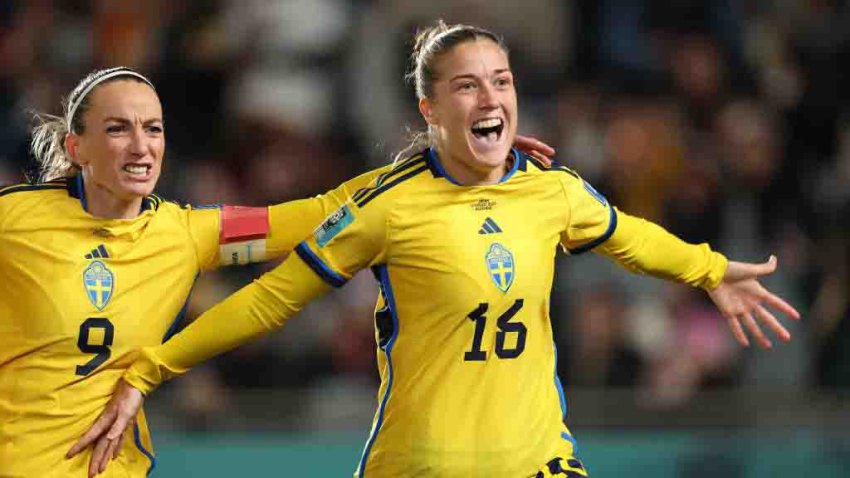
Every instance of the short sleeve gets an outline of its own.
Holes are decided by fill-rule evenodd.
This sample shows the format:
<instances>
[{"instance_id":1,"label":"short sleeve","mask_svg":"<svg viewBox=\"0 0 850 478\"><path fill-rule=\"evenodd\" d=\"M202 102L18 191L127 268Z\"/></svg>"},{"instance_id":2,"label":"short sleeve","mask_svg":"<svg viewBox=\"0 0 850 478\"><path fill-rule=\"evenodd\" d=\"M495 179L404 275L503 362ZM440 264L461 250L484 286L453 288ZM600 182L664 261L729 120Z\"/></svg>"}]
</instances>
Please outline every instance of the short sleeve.
<instances>
[{"instance_id":1,"label":"short sleeve","mask_svg":"<svg viewBox=\"0 0 850 478\"><path fill-rule=\"evenodd\" d=\"M584 180L572 171L565 172L561 177L567 204L567 226L561 236L561 243L565 250L571 254L578 254L592 249L606 241L613 233L617 225L617 214L615 209L605 197Z\"/></svg>"},{"instance_id":2,"label":"short sleeve","mask_svg":"<svg viewBox=\"0 0 850 478\"><path fill-rule=\"evenodd\" d=\"M361 207L352 199L344 204L321 223L308 238L296 247L296 252L307 265L331 286L340 287L361 269L384 262L386 254L386 242L388 223L387 201L371 201Z\"/></svg>"}]
</instances>

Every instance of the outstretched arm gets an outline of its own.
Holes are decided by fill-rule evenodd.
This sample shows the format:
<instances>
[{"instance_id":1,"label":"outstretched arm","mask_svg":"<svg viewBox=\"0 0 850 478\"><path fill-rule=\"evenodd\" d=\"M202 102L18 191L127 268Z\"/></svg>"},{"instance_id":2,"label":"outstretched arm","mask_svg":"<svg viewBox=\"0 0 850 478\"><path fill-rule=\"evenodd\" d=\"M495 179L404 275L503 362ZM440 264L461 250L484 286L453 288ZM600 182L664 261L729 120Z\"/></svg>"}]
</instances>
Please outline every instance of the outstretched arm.
<instances>
[{"instance_id":1,"label":"outstretched arm","mask_svg":"<svg viewBox=\"0 0 850 478\"><path fill-rule=\"evenodd\" d=\"M756 264L728 261L723 255L711 250L707 244L693 245L683 241L652 222L630 216L618 211L618 227L609 239L594 250L611 258L629 270L702 288L707 292L729 324L735 338L744 346L750 345L743 328L747 328L763 348L771 348L772 344L759 326L759 322L783 341L790 341L790 334L766 307L774 308L794 320L800 319L799 312L782 299L764 288L759 281L761 277L772 273L776 270L777 262L773 256L764 264Z\"/></svg>"}]
</instances>

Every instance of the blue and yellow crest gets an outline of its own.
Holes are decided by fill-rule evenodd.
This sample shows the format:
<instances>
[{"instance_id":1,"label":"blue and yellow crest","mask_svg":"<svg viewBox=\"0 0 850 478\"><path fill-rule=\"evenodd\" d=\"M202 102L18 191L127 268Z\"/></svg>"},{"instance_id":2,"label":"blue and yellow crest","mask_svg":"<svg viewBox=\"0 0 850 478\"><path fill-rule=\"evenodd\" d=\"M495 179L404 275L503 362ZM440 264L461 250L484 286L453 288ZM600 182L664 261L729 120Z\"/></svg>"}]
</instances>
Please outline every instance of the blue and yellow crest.
<instances>
[{"instance_id":1,"label":"blue and yellow crest","mask_svg":"<svg viewBox=\"0 0 850 478\"><path fill-rule=\"evenodd\" d=\"M507 292L513 282L515 274L514 262L514 258L511 252L499 243L493 243L485 257L486 264L491 277L496 286L503 292Z\"/></svg>"},{"instance_id":2,"label":"blue and yellow crest","mask_svg":"<svg viewBox=\"0 0 850 478\"><path fill-rule=\"evenodd\" d=\"M109 302L112 296L114 285L114 275L101 261L93 261L85 270L83 274L84 284L87 295L91 302L98 310L102 310Z\"/></svg>"}]
</instances>

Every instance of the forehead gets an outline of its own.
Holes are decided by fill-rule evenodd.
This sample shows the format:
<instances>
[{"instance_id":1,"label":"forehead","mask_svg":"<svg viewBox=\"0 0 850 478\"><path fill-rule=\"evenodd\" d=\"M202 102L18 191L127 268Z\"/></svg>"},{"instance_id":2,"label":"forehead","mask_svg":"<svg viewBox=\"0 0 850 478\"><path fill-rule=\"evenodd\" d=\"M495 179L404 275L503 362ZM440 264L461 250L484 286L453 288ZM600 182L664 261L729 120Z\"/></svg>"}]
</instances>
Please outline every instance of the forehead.
<instances>
[{"instance_id":1,"label":"forehead","mask_svg":"<svg viewBox=\"0 0 850 478\"><path fill-rule=\"evenodd\" d=\"M503 70L510 69L508 56L505 50L490 39L480 38L458 44L437 59L436 66L436 72L441 79L450 79L457 75L485 75L497 70Z\"/></svg>"},{"instance_id":2,"label":"forehead","mask_svg":"<svg viewBox=\"0 0 850 478\"><path fill-rule=\"evenodd\" d=\"M116 80L97 86L89 95L90 106L88 111L93 114L114 115L139 115L147 117L162 116L161 104L157 94L150 86L145 83L132 80Z\"/></svg>"}]
</instances>

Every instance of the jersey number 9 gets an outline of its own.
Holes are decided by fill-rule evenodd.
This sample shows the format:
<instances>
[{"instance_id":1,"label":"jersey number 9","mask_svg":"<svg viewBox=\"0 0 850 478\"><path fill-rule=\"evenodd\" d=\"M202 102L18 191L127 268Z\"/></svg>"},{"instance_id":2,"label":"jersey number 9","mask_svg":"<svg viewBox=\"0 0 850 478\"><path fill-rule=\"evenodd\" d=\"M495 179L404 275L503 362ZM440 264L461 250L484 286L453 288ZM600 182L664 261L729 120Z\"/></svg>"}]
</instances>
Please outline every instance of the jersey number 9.
<instances>
[{"instance_id":1,"label":"jersey number 9","mask_svg":"<svg viewBox=\"0 0 850 478\"><path fill-rule=\"evenodd\" d=\"M85 376L89 374L95 369L106 361L111 355L111 351L110 347L113 343L114 335L114 326L107 318L87 318L80 326L77 344L80 351L87 354L97 354L84 364L76 366L76 375ZM103 337L100 344L90 344L91 329L103 329Z\"/></svg>"}]
</instances>

